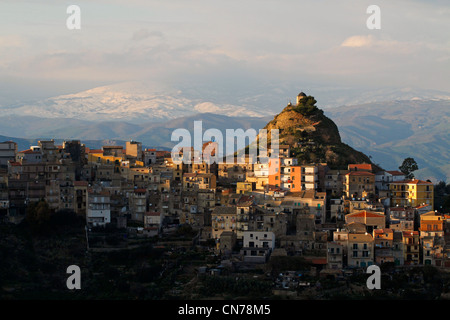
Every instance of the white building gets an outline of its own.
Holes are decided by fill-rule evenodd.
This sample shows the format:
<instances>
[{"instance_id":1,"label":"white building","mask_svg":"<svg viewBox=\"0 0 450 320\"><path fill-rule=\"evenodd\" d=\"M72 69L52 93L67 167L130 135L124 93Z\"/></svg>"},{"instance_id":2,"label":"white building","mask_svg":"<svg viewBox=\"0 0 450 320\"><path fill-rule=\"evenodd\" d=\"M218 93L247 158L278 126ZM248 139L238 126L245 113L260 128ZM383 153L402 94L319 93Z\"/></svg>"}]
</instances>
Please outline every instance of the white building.
<instances>
[{"instance_id":1,"label":"white building","mask_svg":"<svg viewBox=\"0 0 450 320\"><path fill-rule=\"evenodd\" d=\"M266 262L272 251L275 247L275 235L273 232L257 231L243 231L243 246L241 250L241 253L243 256L244 261L249 262L262 263Z\"/></svg>"},{"instance_id":2,"label":"white building","mask_svg":"<svg viewBox=\"0 0 450 320\"><path fill-rule=\"evenodd\" d=\"M105 192L98 193L89 193L88 200L89 205L88 206L86 217L88 226L104 226L111 222L110 197L109 193Z\"/></svg>"}]
</instances>

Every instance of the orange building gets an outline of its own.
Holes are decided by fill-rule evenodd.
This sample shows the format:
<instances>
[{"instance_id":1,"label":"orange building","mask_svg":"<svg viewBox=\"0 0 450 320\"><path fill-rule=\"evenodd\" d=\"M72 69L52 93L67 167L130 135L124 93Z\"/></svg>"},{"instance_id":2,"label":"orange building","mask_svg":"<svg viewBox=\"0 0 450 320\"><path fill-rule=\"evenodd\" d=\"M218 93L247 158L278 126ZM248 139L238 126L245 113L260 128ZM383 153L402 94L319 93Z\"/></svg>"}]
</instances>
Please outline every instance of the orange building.
<instances>
[{"instance_id":1,"label":"orange building","mask_svg":"<svg viewBox=\"0 0 450 320\"><path fill-rule=\"evenodd\" d=\"M298 192L302 191L302 167L298 165L295 158L278 158L274 159L269 159L269 185L291 191L292 192Z\"/></svg>"},{"instance_id":2,"label":"orange building","mask_svg":"<svg viewBox=\"0 0 450 320\"><path fill-rule=\"evenodd\" d=\"M444 237L444 222L446 221L446 217L440 214L433 211L425 213L420 216L420 229L419 227L420 234L420 238L429 236L433 237L437 236L438 237Z\"/></svg>"}]
</instances>

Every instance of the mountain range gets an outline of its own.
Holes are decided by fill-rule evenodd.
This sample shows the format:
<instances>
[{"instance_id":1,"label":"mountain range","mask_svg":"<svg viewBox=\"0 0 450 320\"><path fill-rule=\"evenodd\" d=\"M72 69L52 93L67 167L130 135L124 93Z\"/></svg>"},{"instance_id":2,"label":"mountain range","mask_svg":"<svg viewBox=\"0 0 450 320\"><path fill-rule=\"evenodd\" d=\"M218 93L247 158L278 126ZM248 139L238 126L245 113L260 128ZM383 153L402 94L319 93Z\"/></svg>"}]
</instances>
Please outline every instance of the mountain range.
<instances>
[{"instance_id":1,"label":"mountain range","mask_svg":"<svg viewBox=\"0 0 450 320\"><path fill-rule=\"evenodd\" d=\"M224 92L210 90L204 95L200 89L186 88L179 90L148 86L138 82L129 82L95 88L77 93L0 107L0 134L6 140L24 138L23 145L27 149L26 142L38 139L79 139L94 148L102 144L121 144L130 139L140 141L146 146L170 149L176 143L171 141L171 132L178 127L192 130L194 120L203 120L203 129L216 128L223 132L227 129L261 129L288 104L286 90L275 86L265 92L247 94L238 93L228 100ZM450 180L450 132L449 127L450 95L444 92L406 88L360 92L358 96L352 89L320 88L310 89L326 115L337 125L342 142L368 155L373 162L387 169L396 170L404 158L412 156L418 162L419 170L415 172L416 177L433 181ZM359 101L370 102L351 105L338 105Z\"/></svg>"},{"instance_id":2,"label":"mountain range","mask_svg":"<svg viewBox=\"0 0 450 320\"><path fill-rule=\"evenodd\" d=\"M423 179L429 179L433 181L450 181L450 100L396 100L349 106L344 106L326 110L325 113L338 125L343 141L370 156L375 163L379 163L385 168L398 169L404 158L413 157L418 164L419 169L414 173L416 177Z\"/></svg>"}]
</instances>

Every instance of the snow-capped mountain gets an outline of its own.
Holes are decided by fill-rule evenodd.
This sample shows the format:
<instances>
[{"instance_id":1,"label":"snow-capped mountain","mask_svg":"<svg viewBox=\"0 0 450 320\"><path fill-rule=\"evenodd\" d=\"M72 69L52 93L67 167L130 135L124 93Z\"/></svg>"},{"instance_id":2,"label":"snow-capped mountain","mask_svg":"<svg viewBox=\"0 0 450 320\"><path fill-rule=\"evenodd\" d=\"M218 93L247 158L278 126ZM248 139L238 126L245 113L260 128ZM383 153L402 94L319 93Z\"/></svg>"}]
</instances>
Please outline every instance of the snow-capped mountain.
<instances>
[{"instance_id":1,"label":"snow-capped mountain","mask_svg":"<svg viewBox=\"0 0 450 320\"><path fill-rule=\"evenodd\" d=\"M1 109L3 115L37 116L43 118L69 118L93 121L109 121L114 120L129 121L137 123L148 122L158 122L206 112L229 116L261 117L271 115L271 111L264 111L246 103L240 104L232 104L221 101L210 101L197 97L189 96L180 90L152 87L140 82L128 82L99 87L76 93L57 96L34 102L5 107Z\"/></svg>"}]
</instances>

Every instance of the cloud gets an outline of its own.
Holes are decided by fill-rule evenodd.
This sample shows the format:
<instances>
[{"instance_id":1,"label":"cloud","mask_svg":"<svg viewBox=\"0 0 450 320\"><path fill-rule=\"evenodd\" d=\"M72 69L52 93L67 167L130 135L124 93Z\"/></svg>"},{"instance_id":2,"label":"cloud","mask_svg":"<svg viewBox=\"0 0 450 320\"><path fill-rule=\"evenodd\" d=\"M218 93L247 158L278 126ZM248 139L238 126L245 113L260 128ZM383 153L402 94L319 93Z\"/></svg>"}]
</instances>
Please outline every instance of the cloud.
<instances>
[{"instance_id":1,"label":"cloud","mask_svg":"<svg viewBox=\"0 0 450 320\"><path fill-rule=\"evenodd\" d=\"M140 41L149 38L154 37L159 38L163 38L164 36L164 34L162 32L158 31L150 31L146 29L141 29L133 33L132 38L133 41Z\"/></svg>"},{"instance_id":2,"label":"cloud","mask_svg":"<svg viewBox=\"0 0 450 320\"><path fill-rule=\"evenodd\" d=\"M352 36L344 40L341 45L343 47L368 47L373 46L376 42L376 41L372 35L366 35L364 36L358 35L354 36Z\"/></svg>"},{"instance_id":3,"label":"cloud","mask_svg":"<svg viewBox=\"0 0 450 320\"><path fill-rule=\"evenodd\" d=\"M24 46L24 42L22 38L19 36L13 35L9 35L11 36L0 36L0 48L15 48L22 47Z\"/></svg>"}]
</instances>

